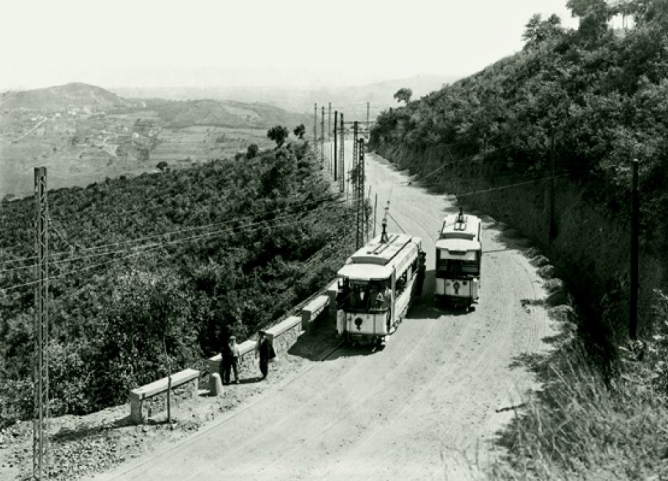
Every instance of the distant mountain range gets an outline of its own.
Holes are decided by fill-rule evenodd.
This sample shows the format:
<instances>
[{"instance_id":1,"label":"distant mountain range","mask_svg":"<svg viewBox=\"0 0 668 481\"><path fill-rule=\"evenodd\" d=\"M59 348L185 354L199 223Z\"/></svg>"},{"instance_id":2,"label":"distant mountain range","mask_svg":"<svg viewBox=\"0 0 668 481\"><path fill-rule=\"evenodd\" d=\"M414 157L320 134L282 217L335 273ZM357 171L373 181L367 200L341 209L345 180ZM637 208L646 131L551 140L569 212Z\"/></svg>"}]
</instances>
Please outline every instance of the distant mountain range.
<instances>
[{"instance_id":1,"label":"distant mountain range","mask_svg":"<svg viewBox=\"0 0 668 481\"><path fill-rule=\"evenodd\" d=\"M75 110L79 111L115 113L146 111L154 111L167 127L182 127L196 125L218 126L238 128L269 128L280 123L291 129L302 123L307 124L313 120L312 115L292 112L264 103L244 103L237 101L207 99L191 100L173 100L157 98L132 99L123 97L97 86L80 83L72 83L64 85L25 91L11 91L0 94L0 111L32 111L46 114Z\"/></svg>"},{"instance_id":2,"label":"distant mountain range","mask_svg":"<svg viewBox=\"0 0 668 481\"><path fill-rule=\"evenodd\" d=\"M366 118L367 101L370 105L370 113L372 117L382 110L399 105L392 95L402 87L411 88L414 100L458 79L456 76L425 75L355 86L299 88L291 87L190 87L133 87L112 89L117 93L127 97L137 98L192 99L208 98L222 100L234 100L240 102L260 102L273 105L291 111L313 115L314 104L318 103L318 108L332 104L332 109L344 112L348 119L356 118L362 120Z\"/></svg>"}]
</instances>

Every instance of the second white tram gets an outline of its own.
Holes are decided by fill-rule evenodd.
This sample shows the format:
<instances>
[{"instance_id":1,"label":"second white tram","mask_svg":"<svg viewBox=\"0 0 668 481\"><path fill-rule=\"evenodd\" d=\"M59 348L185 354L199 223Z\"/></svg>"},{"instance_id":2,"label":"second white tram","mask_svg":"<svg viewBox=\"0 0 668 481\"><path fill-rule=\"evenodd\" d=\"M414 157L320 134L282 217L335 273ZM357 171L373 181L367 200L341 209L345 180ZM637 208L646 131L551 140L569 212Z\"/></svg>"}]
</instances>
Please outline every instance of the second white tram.
<instances>
[{"instance_id":1,"label":"second white tram","mask_svg":"<svg viewBox=\"0 0 668 481\"><path fill-rule=\"evenodd\" d=\"M481 233L481 220L473 215L464 215L461 209L458 214L446 216L436 244L436 277L435 300L455 306L464 306L468 308L479 300L482 252Z\"/></svg>"}]
</instances>

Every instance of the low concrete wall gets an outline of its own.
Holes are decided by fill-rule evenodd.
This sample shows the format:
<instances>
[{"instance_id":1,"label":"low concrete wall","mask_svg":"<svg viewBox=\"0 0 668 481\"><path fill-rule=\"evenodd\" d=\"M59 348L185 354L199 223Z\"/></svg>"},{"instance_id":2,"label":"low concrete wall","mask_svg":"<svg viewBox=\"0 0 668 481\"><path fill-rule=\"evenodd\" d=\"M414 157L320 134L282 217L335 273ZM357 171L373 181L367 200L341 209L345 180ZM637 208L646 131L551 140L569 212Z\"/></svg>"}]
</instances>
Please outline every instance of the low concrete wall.
<instances>
[{"instance_id":1,"label":"low concrete wall","mask_svg":"<svg viewBox=\"0 0 668 481\"><path fill-rule=\"evenodd\" d=\"M330 312L326 309L330 302L330 298L324 294L315 298L302 308L301 314L302 322L302 329L307 332L321 315L321 314Z\"/></svg>"},{"instance_id":2,"label":"low concrete wall","mask_svg":"<svg viewBox=\"0 0 668 481\"><path fill-rule=\"evenodd\" d=\"M302 328L302 318L295 316L291 316L280 323L267 330L266 329L267 336L272 342L275 351L279 356L285 354L294 345L301 334L303 333Z\"/></svg>"},{"instance_id":3,"label":"low concrete wall","mask_svg":"<svg viewBox=\"0 0 668 481\"><path fill-rule=\"evenodd\" d=\"M167 400L168 378L163 378L152 383L137 388L130 391L129 396L131 403L131 418L134 423L139 424L143 422L154 413L161 412L166 410ZM196 398L198 394L200 372L193 369L186 369L172 375L172 403L177 404L181 401L188 399Z\"/></svg>"},{"instance_id":4,"label":"low concrete wall","mask_svg":"<svg viewBox=\"0 0 668 481\"><path fill-rule=\"evenodd\" d=\"M257 369L254 363L254 357L255 355L254 350L256 342L251 340L248 340L239 344L240 359L239 357L239 377L253 375ZM208 373L212 373L216 372L221 373L221 355L220 353L207 360L207 369Z\"/></svg>"},{"instance_id":5,"label":"low concrete wall","mask_svg":"<svg viewBox=\"0 0 668 481\"><path fill-rule=\"evenodd\" d=\"M279 356L285 355L297 341L300 335L313 326L315 322L327 316L336 317L336 296L338 288L337 280L327 286L323 291L324 295L317 295L309 300L301 309L299 316L291 316L266 330L267 336L272 342L275 350ZM259 368L254 361L256 340L248 340L239 344L240 357L239 362L239 377L252 377L260 375ZM216 373L221 373L221 353L206 360L206 368L207 374ZM156 398L147 401L144 407L155 412L164 407L164 400ZM192 394L186 394L187 388L178 388L179 396L184 397Z\"/></svg>"}]
</instances>

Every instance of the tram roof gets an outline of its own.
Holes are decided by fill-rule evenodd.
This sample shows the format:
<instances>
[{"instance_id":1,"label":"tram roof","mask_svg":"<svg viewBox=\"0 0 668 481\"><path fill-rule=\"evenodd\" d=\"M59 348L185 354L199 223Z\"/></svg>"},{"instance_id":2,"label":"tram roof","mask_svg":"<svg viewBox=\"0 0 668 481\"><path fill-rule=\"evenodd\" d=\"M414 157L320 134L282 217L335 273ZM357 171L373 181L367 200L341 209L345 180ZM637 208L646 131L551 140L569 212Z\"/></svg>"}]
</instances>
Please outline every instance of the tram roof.
<instances>
[{"instance_id":1,"label":"tram roof","mask_svg":"<svg viewBox=\"0 0 668 481\"><path fill-rule=\"evenodd\" d=\"M383 279L388 279L392 274L394 267L400 268L403 263L408 261L407 256L399 253L416 251L422 239L405 234L388 233L388 242L381 243L381 236L377 236L352 255L347 262L338 272L338 276L354 279L364 280Z\"/></svg>"},{"instance_id":2,"label":"tram roof","mask_svg":"<svg viewBox=\"0 0 668 481\"><path fill-rule=\"evenodd\" d=\"M356 280L385 280L390 278L393 270L391 266L383 265L356 264L352 263L343 266L338 272L338 276Z\"/></svg>"},{"instance_id":3,"label":"tram roof","mask_svg":"<svg viewBox=\"0 0 668 481\"><path fill-rule=\"evenodd\" d=\"M380 235L371 240L363 247L354 253L349 260L356 264L367 264L386 265L401 251L410 243L414 240L413 236L401 233L388 233L388 242L382 243Z\"/></svg>"},{"instance_id":4,"label":"tram roof","mask_svg":"<svg viewBox=\"0 0 668 481\"><path fill-rule=\"evenodd\" d=\"M464 239L458 238L449 238L447 239L440 239L436 241L435 246L438 249L440 249L457 252L477 251L481 250L481 243L475 240Z\"/></svg>"},{"instance_id":5,"label":"tram roof","mask_svg":"<svg viewBox=\"0 0 668 481\"><path fill-rule=\"evenodd\" d=\"M462 215L464 222L459 222L459 214L452 214L445 217L440 235L441 239L446 238L475 239L479 236L481 220L477 217L473 215Z\"/></svg>"}]
</instances>

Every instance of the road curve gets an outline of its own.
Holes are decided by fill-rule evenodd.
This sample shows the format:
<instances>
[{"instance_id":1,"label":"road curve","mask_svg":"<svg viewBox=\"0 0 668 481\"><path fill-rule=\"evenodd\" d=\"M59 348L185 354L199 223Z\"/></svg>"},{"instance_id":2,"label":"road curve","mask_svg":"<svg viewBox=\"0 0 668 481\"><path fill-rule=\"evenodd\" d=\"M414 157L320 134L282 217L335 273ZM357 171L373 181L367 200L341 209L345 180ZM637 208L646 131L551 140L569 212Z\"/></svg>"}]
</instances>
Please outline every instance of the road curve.
<instances>
[{"instance_id":1,"label":"road curve","mask_svg":"<svg viewBox=\"0 0 668 481\"><path fill-rule=\"evenodd\" d=\"M520 403L524 393L536 387L533 375L517 360L524 355L549 349L542 339L554 333L543 308L533 305L524 306L520 300L545 298L541 280L522 253L505 242L491 219L484 219L481 302L473 312L462 314L435 308L430 295L434 287L434 238L445 214L455 209L442 197L408 184L409 178L380 157L371 154L366 156L367 188L370 184L372 199L378 193L378 224L387 200L391 200L389 229L403 229L422 238L428 257L425 292L383 350L374 352L363 349L342 348L321 362L313 361L313 366L292 381L277 388L251 406L239 409L230 418L182 442L178 448L150 455L131 466L121 466L96 480L205 480L238 479L246 481L341 480L386 480L473 479L477 466L492 458L490 447L497 431L512 419L513 409L506 409Z\"/></svg>"}]
</instances>

